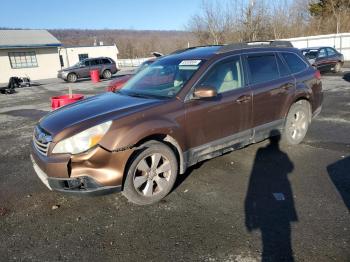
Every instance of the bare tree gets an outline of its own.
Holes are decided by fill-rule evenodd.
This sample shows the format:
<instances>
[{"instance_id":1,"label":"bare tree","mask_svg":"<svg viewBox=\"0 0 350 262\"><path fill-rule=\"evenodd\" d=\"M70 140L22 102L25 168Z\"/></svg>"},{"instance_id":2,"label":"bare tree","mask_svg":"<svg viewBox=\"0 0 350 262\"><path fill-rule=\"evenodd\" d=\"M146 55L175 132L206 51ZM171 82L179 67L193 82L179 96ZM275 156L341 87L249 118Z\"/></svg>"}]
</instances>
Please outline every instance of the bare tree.
<instances>
[{"instance_id":1,"label":"bare tree","mask_svg":"<svg viewBox=\"0 0 350 262\"><path fill-rule=\"evenodd\" d=\"M195 34L201 44L219 44L225 42L227 36L231 29L232 25L232 18L230 13L227 7L227 1L223 5L221 1L213 1L203 0L200 13L191 17L187 27L193 34Z\"/></svg>"}]
</instances>

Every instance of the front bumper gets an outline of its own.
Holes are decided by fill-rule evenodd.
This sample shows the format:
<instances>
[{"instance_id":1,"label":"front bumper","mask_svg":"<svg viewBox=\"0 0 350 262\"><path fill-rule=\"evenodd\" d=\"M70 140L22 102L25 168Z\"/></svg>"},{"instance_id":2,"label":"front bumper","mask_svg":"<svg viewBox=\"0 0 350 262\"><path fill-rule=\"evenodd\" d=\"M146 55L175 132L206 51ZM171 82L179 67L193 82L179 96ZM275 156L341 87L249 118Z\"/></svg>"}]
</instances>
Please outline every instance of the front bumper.
<instances>
[{"instance_id":1,"label":"front bumper","mask_svg":"<svg viewBox=\"0 0 350 262\"><path fill-rule=\"evenodd\" d=\"M34 159L32 155L30 155L34 170L43 183L51 190L67 193L73 194L86 195L102 195L121 191L121 185L117 186L104 186L96 181L91 177L87 176L83 176L72 178L59 178L49 177L37 164Z\"/></svg>"},{"instance_id":2,"label":"front bumper","mask_svg":"<svg viewBox=\"0 0 350 262\"><path fill-rule=\"evenodd\" d=\"M37 151L32 141L31 152L31 158L34 169L41 180L49 189L62 192L89 195L101 195L121 191L126 164L134 149L129 149L117 152L112 152L98 146L85 153L77 155L62 154L46 156Z\"/></svg>"},{"instance_id":3,"label":"front bumper","mask_svg":"<svg viewBox=\"0 0 350 262\"><path fill-rule=\"evenodd\" d=\"M68 73L64 72L58 72L57 77L58 78L65 80L67 80Z\"/></svg>"}]
</instances>

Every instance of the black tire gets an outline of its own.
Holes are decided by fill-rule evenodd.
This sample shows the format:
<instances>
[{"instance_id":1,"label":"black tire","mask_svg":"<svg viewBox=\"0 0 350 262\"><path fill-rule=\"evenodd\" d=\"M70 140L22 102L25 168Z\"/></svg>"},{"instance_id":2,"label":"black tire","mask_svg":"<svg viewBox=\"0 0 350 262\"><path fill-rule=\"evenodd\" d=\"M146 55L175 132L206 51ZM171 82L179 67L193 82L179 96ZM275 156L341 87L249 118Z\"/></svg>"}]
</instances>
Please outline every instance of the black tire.
<instances>
[{"instance_id":1,"label":"black tire","mask_svg":"<svg viewBox=\"0 0 350 262\"><path fill-rule=\"evenodd\" d=\"M285 125L284 132L282 136L282 143L290 145L296 145L302 142L307 132L309 125L311 121L311 111L309 102L305 100L300 100L293 104L290 108L285 121Z\"/></svg>"},{"instance_id":2,"label":"black tire","mask_svg":"<svg viewBox=\"0 0 350 262\"><path fill-rule=\"evenodd\" d=\"M144 143L144 146L132 157L132 161L129 166L124 183L123 194L129 201L139 205L149 205L158 202L168 194L172 189L176 180L178 169L177 159L173 151L165 144L155 141ZM160 172L163 170L167 170L164 172Z\"/></svg>"},{"instance_id":3,"label":"black tire","mask_svg":"<svg viewBox=\"0 0 350 262\"><path fill-rule=\"evenodd\" d=\"M71 83L72 83L76 82L78 78L76 74L74 73L69 73L67 77L67 81Z\"/></svg>"},{"instance_id":4,"label":"black tire","mask_svg":"<svg viewBox=\"0 0 350 262\"><path fill-rule=\"evenodd\" d=\"M337 62L334 67L333 70L334 73L339 73L341 70L342 66L340 62Z\"/></svg>"},{"instance_id":5,"label":"black tire","mask_svg":"<svg viewBox=\"0 0 350 262\"><path fill-rule=\"evenodd\" d=\"M102 75L104 79L110 79L112 76L112 74L110 70L106 69L107 70L104 70Z\"/></svg>"}]
</instances>

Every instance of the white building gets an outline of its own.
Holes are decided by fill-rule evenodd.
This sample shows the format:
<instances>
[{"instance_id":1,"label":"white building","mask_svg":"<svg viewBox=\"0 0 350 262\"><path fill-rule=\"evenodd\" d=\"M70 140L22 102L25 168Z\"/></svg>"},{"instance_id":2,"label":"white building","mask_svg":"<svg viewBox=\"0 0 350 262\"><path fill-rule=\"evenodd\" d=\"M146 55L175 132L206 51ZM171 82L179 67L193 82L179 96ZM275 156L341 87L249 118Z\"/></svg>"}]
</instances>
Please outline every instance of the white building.
<instances>
[{"instance_id":1,"label":"white building","mask_svg":"<svg viewBox=\"0 0 350 262\"><path fill-rule=\"evenodd\" d=\"M117 47L114 43L114 45L107 45L85 46L60 47L58 49L60 60L62 68L70 67L71 66L86 58L103 57L108 57L113 59L117 64L117 57L119 52Z\"/></svg>"},{"instance_id":2,"label":"white building","mask_svg":"<svg viewBox=\"0 0 350 262\"><path fill-rule=\"evenodd\" d=\"M57 48L62 45L60 41L59 41L46 30L0 30L0 83L7 83L10 77L15 76L22 77L27 76L34 80L53 78L57 76L57 72L61 67Z\"/></svg>"},{"instance_id":3,"label":"white building","mask_svg":"<svg viewBox=\"0 0 350 262\"><path fill-rule=\"evenodd\" d=\"M292 42L293 46L297 48L304 48L311 47L328 46L333 47L338 50L338 51L344 55L344 60L349 61L350 61L350 33L341 33L339 34L335 34L321 35L301 37L284 39L282 40L287 40Z\"/></svg>"}]
</instances>

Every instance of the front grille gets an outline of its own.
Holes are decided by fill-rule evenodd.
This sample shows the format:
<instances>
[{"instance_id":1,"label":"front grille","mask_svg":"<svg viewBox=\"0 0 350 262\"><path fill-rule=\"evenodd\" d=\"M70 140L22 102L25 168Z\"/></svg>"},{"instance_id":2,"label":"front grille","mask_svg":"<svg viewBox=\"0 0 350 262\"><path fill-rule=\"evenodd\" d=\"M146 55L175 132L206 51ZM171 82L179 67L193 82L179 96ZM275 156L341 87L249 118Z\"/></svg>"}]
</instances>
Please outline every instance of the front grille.
<instances>
[{"instance_id":1,"label":"front grille","mask_svg":"<svg viewBox=\"0 0 350 262\"><path fill-rule=\"evenodd\" d=\"M51 136L41 128L38 126L36 126L34 130L33 139L33 143L38 152L46 156L48 153L48 151L50 143L52 140Z\"/></svg>"}]
</instances>

